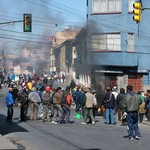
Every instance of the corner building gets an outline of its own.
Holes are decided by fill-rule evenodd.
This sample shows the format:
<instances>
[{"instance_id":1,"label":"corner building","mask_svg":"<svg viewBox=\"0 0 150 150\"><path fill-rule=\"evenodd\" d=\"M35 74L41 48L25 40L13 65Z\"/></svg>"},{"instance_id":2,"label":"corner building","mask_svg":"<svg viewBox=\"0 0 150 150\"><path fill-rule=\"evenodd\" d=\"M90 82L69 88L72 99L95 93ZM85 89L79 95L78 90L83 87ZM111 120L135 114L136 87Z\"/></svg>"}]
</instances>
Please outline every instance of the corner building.
<instances>
[{"instance_id":1,"label":"corner building","mask_svg":"<svg viewBox=\"0 0 150 150\"><path fill-rule=\"evenodd\" d=\"M85 51L86 49L86 63L89 65L88 70L90 69L90 80L92 85L103 90L108 86L117 86L119 90L121 87L125 88L129 84L133 85L135 91L144 91L150 87L150 32L149 23L150 25L150 11L146 10L146 9L142 11L140 23L136 23L133 19L133 3L138 2L135 0L87 0L87 24L85 36L86 44ZM142 0L142 7L150 8L150 1L146 0ZM80 79L83 78L83 74L85 75L85 71L79 68L79 69L84 71L84 72L80 71L78 74ZM84 79L88 79L83 82L89 82L89 74L88 77L84 77Z\"/></svg>"}]
</instances>

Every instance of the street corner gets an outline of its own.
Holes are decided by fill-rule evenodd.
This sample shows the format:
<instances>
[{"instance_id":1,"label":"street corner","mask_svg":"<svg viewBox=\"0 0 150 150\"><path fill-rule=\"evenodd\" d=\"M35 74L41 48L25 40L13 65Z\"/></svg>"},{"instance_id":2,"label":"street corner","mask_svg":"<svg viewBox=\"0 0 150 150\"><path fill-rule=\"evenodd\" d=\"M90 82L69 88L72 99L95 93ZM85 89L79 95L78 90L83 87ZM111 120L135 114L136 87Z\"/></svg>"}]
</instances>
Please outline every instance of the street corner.
<instances>
[{"instance_id":1,"label":"street corner","mask_svg":"<svg viewBox=\"0 0 150 150\"><path fill-rule=\"evenodd\" d=\"M0 143L0 149L10 149L17 150L20 148L10 140L9 139L5 137L0 134L0 141L1 145Z\"/></svg>"}]
</instances>

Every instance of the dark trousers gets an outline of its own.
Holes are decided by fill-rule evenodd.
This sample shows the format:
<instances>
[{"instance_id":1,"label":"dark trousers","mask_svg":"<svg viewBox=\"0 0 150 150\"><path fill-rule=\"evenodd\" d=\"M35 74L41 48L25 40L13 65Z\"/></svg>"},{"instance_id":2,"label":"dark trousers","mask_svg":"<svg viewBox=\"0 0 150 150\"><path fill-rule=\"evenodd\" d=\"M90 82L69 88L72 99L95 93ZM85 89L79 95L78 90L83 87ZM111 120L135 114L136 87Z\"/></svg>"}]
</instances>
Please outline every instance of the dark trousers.
<instances>
[{"instance_id":1,"label":"dark trousers","mask_svg":"<svg viewBox=\"0 0 150 150\"><path fill-rule=\"evenodd\" d=\"M138 111L134 111L136 112L128 112L127 115L128 113L127 118L127 123L129 130L128 129L128 134L129 138L136 136L140 136L140 133L138 123Z\"/></svg>"},{"instance_id":2,"label":"dark trousers","mask_svg":"<svg viewBox=\"0 0 150 150\"><path fill-rule=\"evenodd\" d=\"M90 116L92 122L95 121L93 114L93 108L84 108L84 122L87 123L87 118L88 120Z\"/></svg>"},{"instance_id":3,"label":"dark trousers","mask_svg":"<svg viewBox=\"0 0 150 150\"><path fill-rule=\"evenodd\" d=\"M146 113L147 120L150 121L150 109L148 109Z\"/></svg>"},{"instance_id":4,"label":"dark trousers","mask_svg":"<svg viewBox=\"0 0 150 150\"><path fill-rule=\"evenodd\" d=\"M53 111L54 115L53 113L53 119L51 119L55 122L59 121L58 122L61 120L60 119L60 118L62 114L62 109L60 104L54 104L53 107Z\"/></svg>"},{"instance_id":5,"label":"dark trousers","mask_svg":"<svg viewBox=\"0 0 150 150\"><path fill-rule=\"evenodd\" d=\"M50 120L49 110L49 106L45 104L43 106L43 118L42 116L43 121L45 121L49 122Z\"/></svg>"},{"instance_id":6,"label":"dark trousers","mask_svg":"<svg viewBox=\"0 0 150 150\"><path fill-rule=\"evenodd\" d=\"M139 114L139 122L141 123L143 120L145 113L143 114Z\"/></svg>"},{"instance_id":7,"label":"dark trousers","mask_svg":"<svg viewBox=\"0 0 150 150\"><path fill-rule=\"evenodd\" d=\"M68 105L64 104L62 106L62 114L60 118L60 123L61 123L65 120L65 123L69 123L70 119L70 107ZM66 118L66 120L64 119Z\"/></svg>"},{"instance_id":8,"label":"dark trousers","mask_svg":"<svg viewBox=\"0 0 150 150\"><path fill-rule=\"evenodd\" d=\"M26 121L27 119L27 114L28 108L21 107L20 112L20 120L22 121Z\"/></svg>"},{"instance_id":9,"label":"dark trousers","mask_svg":"<svg viewBox=\"0 0 150 150\"><path fill-rule=\"evenodd\" d=\"M13 105L7 105L7 109L8 107L7 112L7 116L6 120L8 121L12 121L13 111L14 113L13 109Z\"/></svg>"}]
</instances>

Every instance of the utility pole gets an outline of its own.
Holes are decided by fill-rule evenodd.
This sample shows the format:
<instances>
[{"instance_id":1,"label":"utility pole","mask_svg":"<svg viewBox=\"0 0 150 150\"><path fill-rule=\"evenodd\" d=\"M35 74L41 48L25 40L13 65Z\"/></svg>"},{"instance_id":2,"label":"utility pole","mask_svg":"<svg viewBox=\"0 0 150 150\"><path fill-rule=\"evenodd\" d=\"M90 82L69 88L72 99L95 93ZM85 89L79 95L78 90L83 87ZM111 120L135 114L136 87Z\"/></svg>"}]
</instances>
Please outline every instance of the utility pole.
<instances>
[{"instance_id":1,"label":"utility pole","mask_svg":"<svg viewBox=\"0 0 150 150\"><path fill-rule=\"evenodd\" d=\"M7 72L7 69L6 66L7 68L6 63L6 59L4 51L5 47L3 45L2 52L2 65L4 74L8 73Z\"/></svg>"}]
</instances>

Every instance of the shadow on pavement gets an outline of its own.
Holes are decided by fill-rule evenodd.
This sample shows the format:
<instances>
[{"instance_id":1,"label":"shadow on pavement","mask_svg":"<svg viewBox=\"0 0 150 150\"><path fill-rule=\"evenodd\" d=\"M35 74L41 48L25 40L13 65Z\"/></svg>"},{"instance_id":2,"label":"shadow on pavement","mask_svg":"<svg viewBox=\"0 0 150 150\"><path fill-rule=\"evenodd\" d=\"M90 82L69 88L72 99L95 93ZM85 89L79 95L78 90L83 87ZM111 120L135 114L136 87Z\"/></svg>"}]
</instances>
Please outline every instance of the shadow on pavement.
<instances>
[{"instance_id":1,"label":"shadow on pavement","mask_svg":"<svg viewBox=\"0 0 150 150\"><path fill-rule=\"evenodd\" d=\"M88 149L79 149L82 150L101 150L103 149L95 148L92 148Z\"/></svg>"},{"instance_id":2,"label":"shadow on pavement","mask_svg":"<svg viewBox=\"0 0 150 150\"><path fill-rule=\"evenodd\" d=\"M1 114L0 115L0 133L1 135L5 135L13 132L29 132L27 130L23 128L18 125L19 121L18 123L16 122L7 122L6 120L6 116L5 116Z\"/></svg>"},{"instance_id":3,"label":"shadow on pavement","mask_svg":"<svg viewBox=\"0 0 150 150\"><path fill-rule=\"evenodd\" d=\"M123 136L123 138L130 138L128 137L130 136L127 135Z\"/></svg>"}]
</instances>

